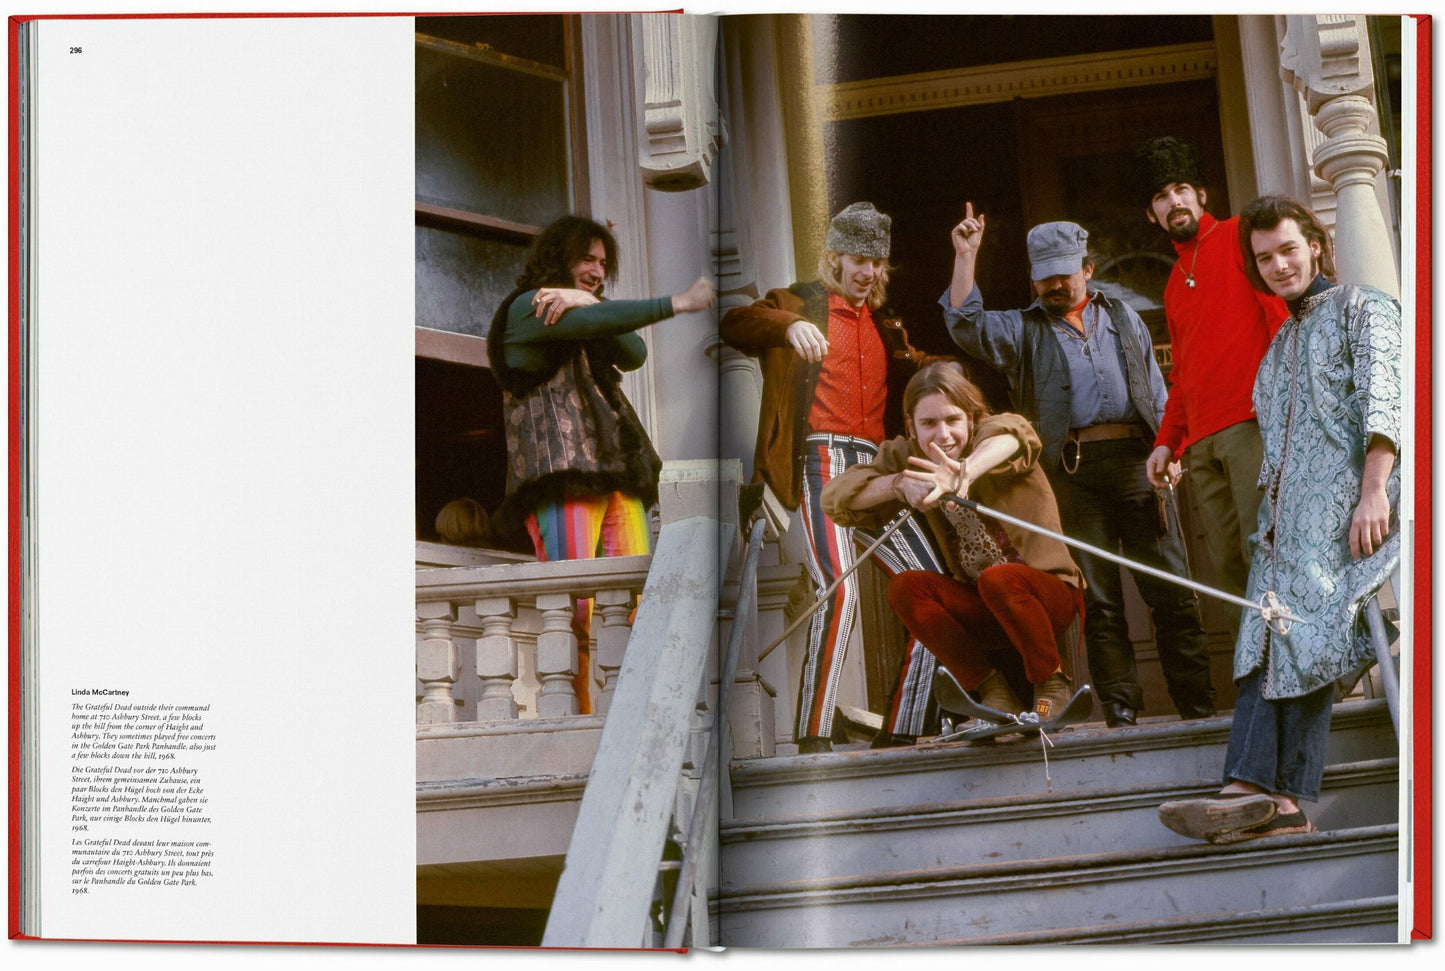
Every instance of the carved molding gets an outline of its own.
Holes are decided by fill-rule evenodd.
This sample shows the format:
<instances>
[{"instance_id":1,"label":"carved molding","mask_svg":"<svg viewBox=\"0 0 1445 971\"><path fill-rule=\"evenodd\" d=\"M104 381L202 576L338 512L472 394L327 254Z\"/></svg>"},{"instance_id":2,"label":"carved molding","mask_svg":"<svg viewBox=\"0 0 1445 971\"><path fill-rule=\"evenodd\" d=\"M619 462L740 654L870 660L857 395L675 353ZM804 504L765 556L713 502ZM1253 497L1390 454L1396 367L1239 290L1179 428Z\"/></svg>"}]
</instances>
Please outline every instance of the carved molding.
<instances>
[{"instance_id":1,"label":"carved molding","mask_svg":"<svg viewBox=\"0 0 1445 971\"><path fill-rule=\"evenodd\" d=\"M1335 197L1351 185L1372 185L1389 160L1387 145L1377 133L1378 121L1373 101L1373 75L1363 17L1335 14L1314 16L1298 15L1287 17L1287 31L1281 43L1281 77L1298 92L1303 109L1313 120L1313 126L1306 126L1304 134L1314 175L1327 183Z\"/></svg>"},{"instance_id":2,"label":"carved molding","mask_svg":"<svg viewBox=\"0 0 1445 971\"><path fill-rule=\"evenodd\" d=\"M1217 58L1212 41L1080 56L1033 60L906 75L819 86L826 118L833 121L1033 98L1213 78L1217 72Z\"/></svg>"},{"instance_id":3,"label":"carved molding","mask_svg":"<svg viewBox=\"0 0 1445 971\"><path fill-rule=\"evenodd\" d=\"M643 115L647 151L640 163L645 183L664 192L695 189L710 182L713 163L727 135L718 111L712 80L717 28L714 18L682 16L671 14L641 14L640 19L645 77Z\"/></svg>"},{"instance_id":4,"label":"carved molding","mask_svg":"<svg viewBox=\"0 0 1445 971\"><path fill-rule=\"evenodd\" d=\"M1399 292L1399 279L1390 230L1377 193L1379 179L1388 162L1388 146L1381 136L1374 102L1373 75L1364 18L1341 15L1289 15L1281 45L1281 78L1298 92L1302 109L1320 135L1305 128L1314 175L1328 184L1327 192L1314 191L1316 209L1325 209L1332 200L1334 211L1320 214L1335 233L1336 265L1341 280L1372 285L1394 295Z\"/></svg>"},{"instance_id":5,"label":"carved molding","mask_svg":"<svg viewBox=\"0 0 1445 971\"><path fill-rule=\"evenodd\" d=\"M1331 14L1317 16L1293 15L1287 16L1287 30L1280 47L1281 78L1303 95L1310 114L1316 114L1325 102L1341 96L1354 95L1373 100L1373 77L1364 17Z\"/></svg>"}]
</instances>

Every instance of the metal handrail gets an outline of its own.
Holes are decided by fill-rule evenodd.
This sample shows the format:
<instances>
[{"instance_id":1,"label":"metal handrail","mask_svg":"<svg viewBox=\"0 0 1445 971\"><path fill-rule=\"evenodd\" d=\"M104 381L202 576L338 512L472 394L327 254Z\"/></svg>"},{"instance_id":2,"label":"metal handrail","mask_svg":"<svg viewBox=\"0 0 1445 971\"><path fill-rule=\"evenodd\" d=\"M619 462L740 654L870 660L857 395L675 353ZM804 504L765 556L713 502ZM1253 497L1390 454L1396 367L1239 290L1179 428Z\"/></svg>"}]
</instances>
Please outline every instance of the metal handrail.
<instances>
[{"instance_id":1,"label":"metal handrail","mask_svg":"<svg viewBox=\"0 0 1445 971\"><path fill-rule=\"evenodd\" d=\"M1400 737L1399 688L1399 674L1395 667L1394 658L1391 652L1381 609L1376 598L1372 597L1364 606L1365 617L1381 678L1381 682L1397 739Z\"/></svg>"},{"instance_id":2,"label":"metal handrail","mask_svg":"<svg viewBox=\"0 0 1445 971\"><path fill-rule=\"evenodd\" d=\"M704 830L708 814L716 801L721 769L719 765L721 744L728 730L728 715L731 690L740 663L742 650L755 607L757 570L767 521L760 517L753 524L741 572L731 629L718 684L715 721L704 757L701 780L691 816L680 841L683 857L674 894L667 916L664 948L680 948L691 914L692 885L696 877L697 861L696 840Z\"/></svg>"}]
</instances>

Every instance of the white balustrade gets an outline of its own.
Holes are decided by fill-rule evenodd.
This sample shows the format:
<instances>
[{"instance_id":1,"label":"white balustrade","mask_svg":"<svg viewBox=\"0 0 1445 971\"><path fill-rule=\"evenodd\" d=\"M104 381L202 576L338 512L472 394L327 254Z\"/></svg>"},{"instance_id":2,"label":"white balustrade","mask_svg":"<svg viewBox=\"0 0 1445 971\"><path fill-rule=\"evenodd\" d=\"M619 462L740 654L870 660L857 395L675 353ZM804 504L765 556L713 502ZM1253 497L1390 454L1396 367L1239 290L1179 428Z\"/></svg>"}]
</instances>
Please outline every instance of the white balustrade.
<instances>
[{"instance_id":1,"label":"white balustrade","mask_svg":"<svg viewBox=\"0 0 1445 971\"><path fill-rule=\"evenodd\" d=\"M476 721L502 721L528 717L556 718L578 714L579 707L573 681L578 672L578 643L573 628L576 600L590 598L595 602L590 632L599 690L595 693L598 714L607 712L630 636L632 610L647 577L650 555L602 559L417 570L416 595L418 633L416 670L421 689L417 705L417 725L439 725L468 719L472 713L457 699L475 697ZM474 611L478 622L474 628L457 623ZM475 676L477 684L468 686L458 678ZM475 650L467 653L469 638L475 638ZM528 686L528 671L538 686Z\"/></svg>"}]
</instances>

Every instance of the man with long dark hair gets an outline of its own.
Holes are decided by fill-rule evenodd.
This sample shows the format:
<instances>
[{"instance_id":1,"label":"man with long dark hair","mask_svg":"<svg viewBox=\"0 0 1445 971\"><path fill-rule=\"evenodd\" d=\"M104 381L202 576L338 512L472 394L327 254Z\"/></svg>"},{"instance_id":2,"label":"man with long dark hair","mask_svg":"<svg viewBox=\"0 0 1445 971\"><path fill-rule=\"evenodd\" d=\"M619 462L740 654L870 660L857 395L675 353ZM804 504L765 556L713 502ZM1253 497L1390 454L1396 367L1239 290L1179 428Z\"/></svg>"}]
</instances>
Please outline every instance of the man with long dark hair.
<instances>
[{"instance_id":1,"label":"man with long dark hair","mask_svg":"<svg viewBox=\"0 0 1445 971\"><path fill-rule=\"evenodd\" d=\"M647 347L635 331L677 314L710 308L716 293L705 277L674 297L610 301L602 300L604 283L615 279L618 267L616 241L606 226L574 214L555 221L535 238L516 286L495 313L488 337L488 360L502 391L508 462L505 499L493 522L505 534L526 527L540 561L650 553L647 508L656 502L661 461L621 388L622 372L643 366ZM579 600L573 624L579 643L578 671L574 681L580 714L592 712L588 636L591 600Z\"/></svg>"},{"instance_id":2,"label":"man with long dark hair","mask_svg":"<svg viewBox=\"0 0 1445 971\"><path fill-rule=\"evenodd\" d=\"M1280 197L1264 197L1249 204L1239 216L1238 241L1252 285L1282 297L1291 313L1265 353L1253 391L1264 451L1261 479L1264 489L1246 595L1256 603L1273 593L1298 620L1287 627L1269 625L1256 611L1243 611L1233 662L1238 693L1224 769L1225 787L1213 797L1167 803L1159 808L1163 824L1184 835L1221 843L1314 830L1298 802L1319 799L1336 682L1356 680L1375 658L1361 612L1399 563L1401 545L1398 515L1401 476L1396 461L1402 434L1402 325L1399 302L1372 287L1336 283L1330 236L1314 214L1299 203Z\"/></svg>"}]
</instances>

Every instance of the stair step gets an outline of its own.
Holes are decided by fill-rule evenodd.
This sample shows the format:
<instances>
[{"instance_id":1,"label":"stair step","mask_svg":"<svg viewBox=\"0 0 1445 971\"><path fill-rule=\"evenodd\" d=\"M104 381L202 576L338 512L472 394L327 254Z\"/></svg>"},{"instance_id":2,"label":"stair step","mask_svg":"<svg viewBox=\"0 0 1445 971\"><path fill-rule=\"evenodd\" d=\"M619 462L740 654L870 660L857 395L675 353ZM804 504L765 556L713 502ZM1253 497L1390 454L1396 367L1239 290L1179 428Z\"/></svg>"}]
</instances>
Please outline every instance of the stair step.
<instances>
[{"instance_id":1,"label":"stair step","mask_svg":"<svg viewBox=\"0 0 1445 971\"><path fill-rule=\"evenodd\" d=\"M1149 784L825 813L726 823L720 828L722 888L732 890L772 883L782 874L838 879L857 874L1062 857L1110 851L1122 852L1196 843L1170 831L1158 822L1157 807L1164 801L1207 795L1217 791L1218 781L1196 780L1184 783ZM1398 760L1387 759L1328 767L1320 802L1307 808L1319 828L1333 830L1395 823L1398 818Z\"/></svg>"},{"instance_id":2,"label":"stair step","mask_svg":"<svg viewBox=\"0 0 1445 971\"><path fill-rule=\"evenodd\" d=\"M960 940L932 942L922 946L1032 944L1154 944L1177 943L1283 944L1392 943L1400 940L1398 897L1391 895L1326 903L1266 909L1233 914L1194 914L1162 920L1126 922Z\"/></svg>"},{"instance_id":3,"label":"stair step","mask_svg":"<svg viewBox=\"0 0 1445 971\"><path fill-rule=\"evenodd\" d=\"M1097 927L1122 921L1151 922L1209 915L1225 917L1247 912L1310 906L1393 894L1397 891L1399 830L1396 824L1282 837L1231 846L1197 844L1024 861L881 872L860 876L783 881L742 891L722 891L717 902L721 938L736 946L877 946L995 938L1067 928Z\"/></svg>"},{"instance_id":4,"label":"stair step","mask_svg":"<svg viewBox=\"0 0 1445 971\"><path fill-rule=\"evenodd\" d=\"M973 799L1047 792L1051 776L1053 793L1094 789L1107 782L1122 785L1180 783L1220 777L1231 719L1224 716L1196 721L1163 721L1116 729L1085 725L1053 736L1046 775L1039 739L981 745L960 742L875 751L869 749L735 762L731 767L733 810L736 819L762 819L839 810L858 811L935 802L944 799ZM1399 753L1384 700L1345 702L1335 706L1327 759L1328 765L1397 757Z\"/></svg>"}]
</instances>

